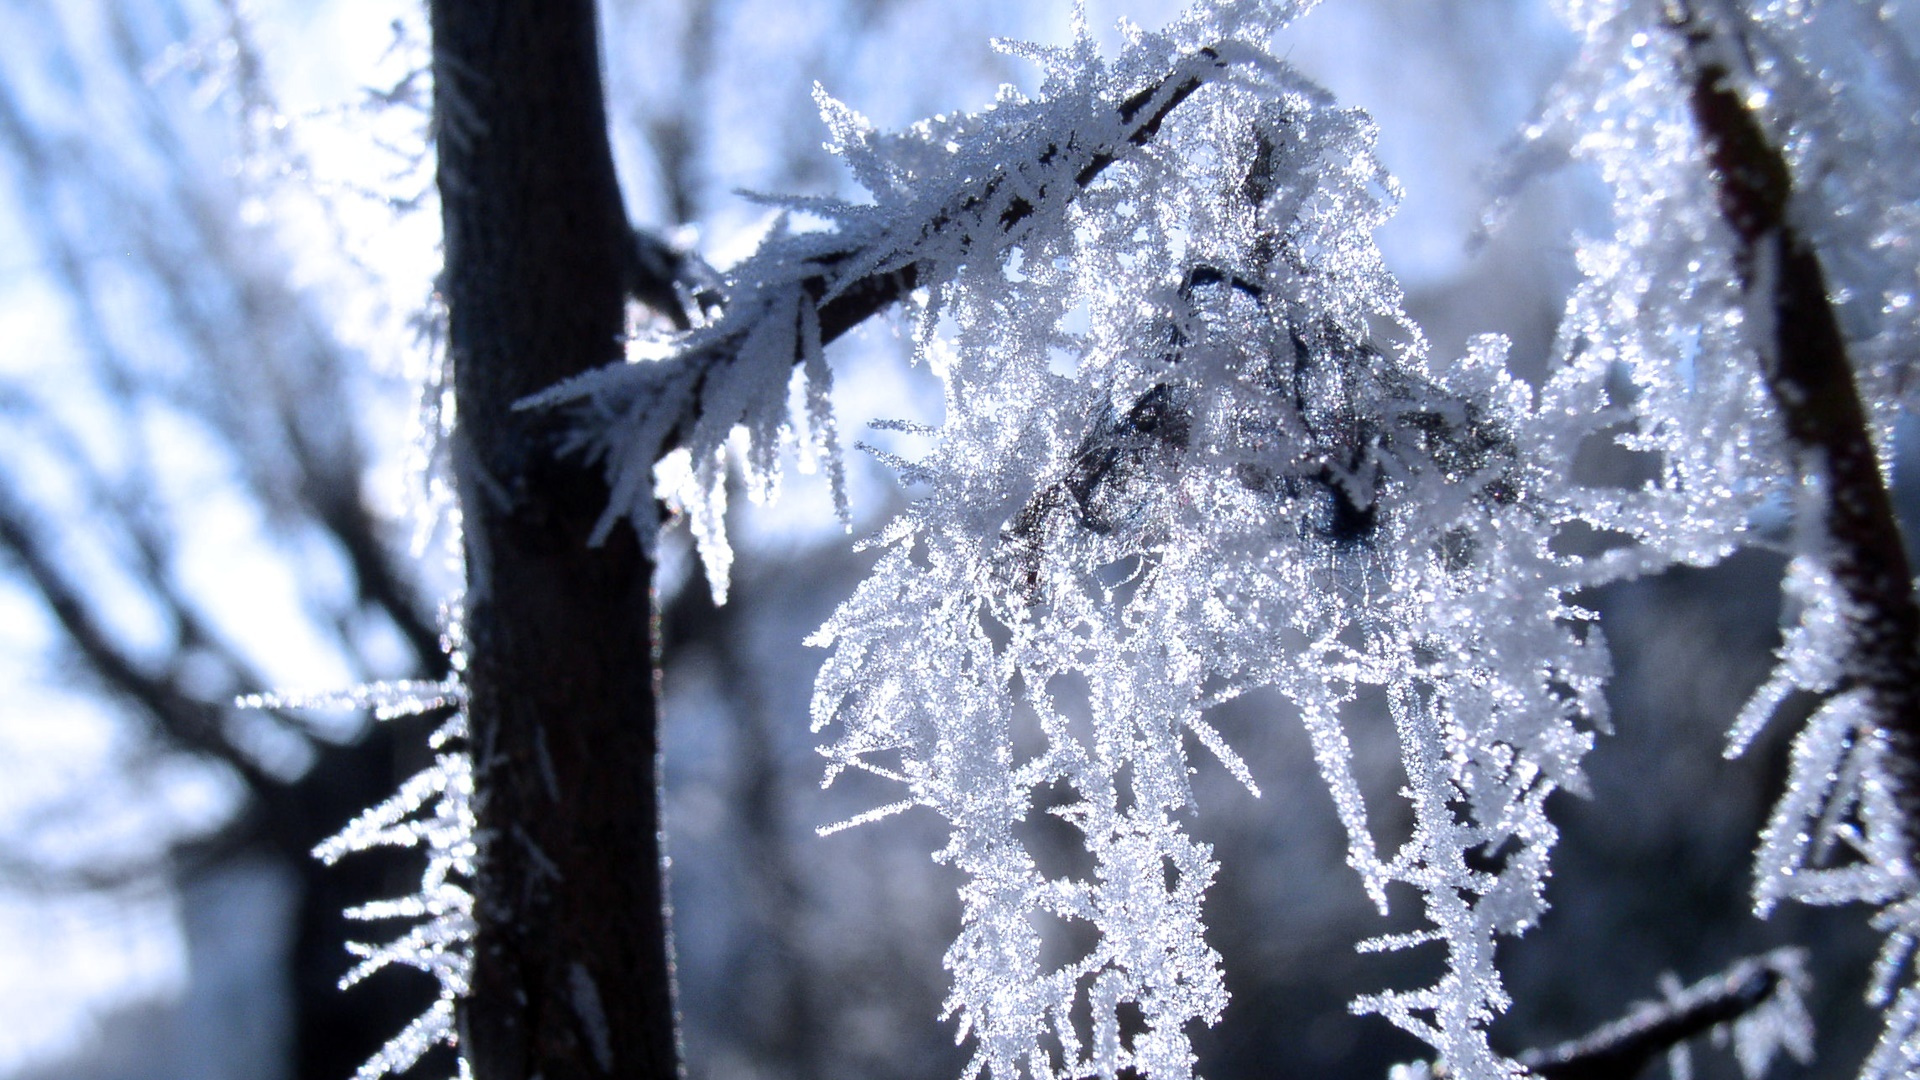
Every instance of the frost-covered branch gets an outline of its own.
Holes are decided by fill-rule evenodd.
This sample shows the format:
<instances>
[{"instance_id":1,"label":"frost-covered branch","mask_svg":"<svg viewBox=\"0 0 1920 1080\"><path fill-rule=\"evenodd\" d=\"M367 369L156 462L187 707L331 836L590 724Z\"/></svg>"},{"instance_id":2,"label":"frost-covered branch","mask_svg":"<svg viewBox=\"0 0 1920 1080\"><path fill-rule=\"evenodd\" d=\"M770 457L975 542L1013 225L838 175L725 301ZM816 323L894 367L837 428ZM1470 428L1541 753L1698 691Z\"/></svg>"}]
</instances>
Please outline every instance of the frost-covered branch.
<instances>
[{"instance_id":1,"label":"frost-covered branch","mask_svg":"<svg viewBox=\"0 0 1920 1080\"><path fill-rule=\"evenodd\" d=\"M1086 189L1130 148L1146 147L1158 134L1166 118L1201 86L1205 78L1228 64L1217 47L1200 49L1163 78L1136 91L1112 109L1122 139L1090 148L1076 147L1071 136L1044 144L1034 159L1039 166L1048 167L1070 154L1080 166L1071 176L1074 189ZM816 270L796 283L817 303L821 343L831 343L860 324L908 298L921 284L918 261L870 272L846 281L843 267L873 260L877 253L869 247L850 245L805 257ZM1021 172L1011 165L993 173L978 188L941 207L918 228L925 241L957 235L963 248L972 247L974 225L990 213L1003 235L1010 237L1036 213L1036 202L1049 192L1043 183L1032 196L1016 193L1003 196ZM718 358L710 354L682 354L688 363L714 363ZM791 359L797 364L804 359L797 352Z\"/></svg>"},{"instance_id":2,"label":"frost-covered branch","mask_svg":"<svg viewBox=\"0 0 1920 1080\"><path fill-rule=\"evenodd\" d=\"M1785 1049L1803 1062L1811 1057L1811 1026L1800 997L1804 990L1803 954L1796 950L1783 950L1739 962L1726 971L1670 995L1663 1001L1637 1005L1626 1015L1577 1040L1515 1056L1517 1061L1543 1080L1631 1080L1659 1057L1680 1050L1686 1042L1716 1029L1730 1028L1743 1072L1757 1078L1777 1049Z\"/></svg>"},{"instance_id":3,"label":"frost-covered branch","mask_svg":"<svg viewBox=\"0 0 1920 1080\"><path fill-rule=\"evenodd\" d=\"M1867 79L1836 79L1832 56L1858 54L1853 5L1815 5L1798 12L1687 0L1648 6L1591 11L1581 28L1589 43L1557 114L1576 154L1596 160L1615 194L1616 239L1582 254L1587 283L1577 292L1563 330L1568 365L1555 381L1596 383L1611 363L1622 364L1634 384L1637 428L1622 444L1662 455L1661 483L1589 501L1588 518L1636 537L1628 574L1723 558L1771 505L1793 505L1793 557L1784 582L1788 625L1777 668L1735 721L1728 753L1738 754L1796 689L1824 698L1794 742L1787 784L1755 851L1754 900L1763 915L1782 899L1827 905L1861 902L1881 907L1874 924L1888 934L1867 999L1886 1013L1882 1039L1861 1070L1863 1080L1911 1076L1920 1065L1920 989L1908 960L1920 931L1920 884L1912 861L1920 831L1920 617L1882 466L1897 418L1914 406L1911 366L1920 338L1912 307L1915 184L1907 162L1916 146L1911 120L1920 89L1908 52L1890 41L1888 66Z\"/></svg>"},{"instance_id":4,"label":"frost-covered branch","mask_svg":"<svg viewBox=\"0 0 1920 1080\"><path fill-rule=\"evenodd\" d=\"M1870 720L1888 740L1884 765L1894 781L1909 853L1920 850L1920 616L1905 548L1820 256L1796 219L1793 174L1784 155L1744 97L1734 71L1741 43L1732 31L1715 26L1693 11L1687 0L1671 0L1668 22L1682 38L1690 66L1690 106L1711 163L1720 213L1737 240L1734 263L1757 335L1763 378L1782 420L1804 483L1817 488L1813 510L1827 539L1826 568L1845 598L1842 610L1848 644L1834 691L1863 691Z\"/></svg>"},{"instance_id":5,"label":"frost-covered branch","mask_svg":"<svg viewBox=\"0 0 1920 1080\"><path fill-rule=\"evenodd\" d=\"M990 257L1022 240L1040 216L1057 217L1116 162L1151 145L1174 110L1243 54L1222 44L1187 52L1115 102L1103 81L1060 88L1036 101L1002 100L993 124L956 122L947 131L921 130L893 142L915 145L882 161L873 131L837 102L824 104L844 154L878 201L876 205L794 201L786 206L827 219L834 227L824 232L790 233L783 227L725 278L722 304L696 303L711 321L666 343L648 358L600 369L539 394L525 405L573 404L584 408L574 448L605 463L613 496L596 534L601 539L624 516L649 537L654 527L654 466L672 449L689 450L694 472L679 501L692 512L717 594L723 594L728 555L719 529L723 448L736 425L748 429L755 445L747 463L760 491L771 487L788 424L787 389L791 369L801 368L812 392L807 438L828 457L839 491L837 446L825 393L830 379L821 351L825 345L921 290L937 291L962 264Z\"/></svg>"}]
</instances>

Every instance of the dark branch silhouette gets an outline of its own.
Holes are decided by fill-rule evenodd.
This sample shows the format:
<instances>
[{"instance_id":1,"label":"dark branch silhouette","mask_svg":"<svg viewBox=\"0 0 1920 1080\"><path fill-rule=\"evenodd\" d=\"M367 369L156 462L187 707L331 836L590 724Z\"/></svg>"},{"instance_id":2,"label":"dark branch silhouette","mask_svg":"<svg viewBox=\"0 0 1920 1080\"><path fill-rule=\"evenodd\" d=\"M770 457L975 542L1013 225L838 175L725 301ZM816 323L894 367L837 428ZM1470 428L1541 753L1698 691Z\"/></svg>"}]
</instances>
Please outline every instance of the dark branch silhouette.
<instances>
[{"instance_id":1,"label":"dark branch silhouette","mask_svg":"<svg viewBox=\"0 0 1920 1080\"><path fill-rule=\"evenodd\" d=\"M1711 24L1684 0L1671 0L1668 24L1682 38L1691 67L1689 104L1709 156L1719 209L1737 244L1735 263L1742 290L1773 336L1761 345L1760 367L1802 474L1825 479L1823 526L1829 538L1828 567L1843 592L1851 647L1845 657L1841 691L1861 689L1892 753L1887 756L1908 850L1920 850L1920 606L1916 605L1909 562L1819 255L1793 222L1793 177L1783 152L1745 101L1724 56L1739 55L1737 29Z\"/></svg>"},{"instance_id":2,"label":"dark branch silhouette","mask_svg":"<svg viewBox=\"0 0 1920 1080\"><path fill-rule=\"evenodd\" d=\"M1519 1054L1515 1060L1544 1080L1629 1080L1670 1050L1717 1027L1737 1020L1772 1000L1791 977L1778 957L1769 956L1745 959L1719 975L1697 984L1663 1002L1642 1005L1581 1039Z\"/></svg>"}]
</instances>

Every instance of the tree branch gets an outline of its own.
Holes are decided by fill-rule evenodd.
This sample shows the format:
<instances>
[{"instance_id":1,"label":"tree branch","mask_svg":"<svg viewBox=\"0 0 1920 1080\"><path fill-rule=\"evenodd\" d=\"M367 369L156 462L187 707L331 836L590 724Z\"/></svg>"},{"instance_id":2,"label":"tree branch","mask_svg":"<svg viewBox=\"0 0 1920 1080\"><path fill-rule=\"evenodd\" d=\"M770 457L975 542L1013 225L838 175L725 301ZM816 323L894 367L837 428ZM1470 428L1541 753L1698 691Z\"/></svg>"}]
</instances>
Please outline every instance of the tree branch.
<instances>
[{"instance_id":1,"label":"tree branch","mask_svg":"<svg viewBox=\"0 0 1920 1080\"><path fill-rule=\"evenodd\" d=\"M0 485L0 546L21 568L72 645L111 691L133 702L154 718L160 729L179 744L227 763L256 789L271 787L280 782L227 740L221 730L219 708L185 694L168 679L145 672L118 645L96 619L77 587L69 580L30 523L30 518L7 487Z\"/></svg>"},{"instance_id":2,"label":"tree branch","mask_svg":"<svg viewBox=\"0 0 1920 1080\"><path fill-rule=\"evenodd\" d=\"M1795 977L1783 955L1772 954L1740 961L1725 972L1696 984L1662 1002L1637 1006L1625 1016L1580 1039L1517 1055L1516 1061L1544 1080L1629 1080L1666 1052L1719 1026L1735 1021L1773 1000Z\"/></svg>"},{"instance_id":3,"label":"tree branch","mask_svg":"<svg viewBox=\"0 0 1920 1080\"><path fill-rule=\"evenodd\" d=\"M875 255L870 239L808 253L797 259L805 268L779 286L798 290L816 310L820 344L829 344L928 284L922 262L889 262L848 282L843 269ZM697 423L710 375L725 367L768 310L740 313L737 296L722 298L715 293L713 306L727 309L717 326L675 357L649 365L645 376L635 376L629 364L615 367L612 380L633 375L627 394L684 401L680 414L664 425L655 457L687 443ZM1069 179L1076 191L1089 187L1130 148L1146 147L1155 139L1167 118L1211 77L1210 73L1231 63L1215 48L1204 48L1181 61L1169 75L1134 92L1112 108L1125 135L1114 144L1087 149L1068 139L1048 142L1033 160L1046 167L1070 152L1085 153L1085 160ZM916 231L922 242L945 236L988 213L1018 166L1009 164L994 172L969 193L957 195L928 216ZM1005 201L994 222L1001 236L1010 236L1039 210L1032 200L1017 196ZM601 393L611 384L595 381L593 385L540 394L537 402L553 403ZM655 271L642 298L658 308L656 300L671 291L671 284L662 280L677 272L663 266ZM797 341L792 363L804 362L803 349ZM676 310L665 310L680 325Z\"/></svg>"},{"instance_id":4,"label":"tree branch","mask_svg":"<svg viewBox=\"0 0 1920 1080\"><path fill-rule=\"evenodd\" d=\"M1784 155L1743 99L1724 57L1732 31L1716 28L1693 12L1688 0L1669 0L1667 23L1682 39L1691 66L1689 104L1707 150L1720 211L1738 244L1734 263L1753 323L1771 336L1759 343L1761 369L1802 475L1824 479L1828 567L1846 599L1843 609L1852 646L1844 659L1843 689L1862 689L1891 750L1888 759L1908 852L1920 851L1920 617L1905 549L1818 253L1793 223L1793 176Z\"/></svg>"},{"instance_id":5,"label":"tree branch","mask_svg":"<svg viewBox=\"0 0 1920 1080\"><path fill-rule=\"evenodd\" d=\"M803 286L818 304L822 343L830 342L908 296L921 282L918 264L870 275L840 289L833 299L818 303L831 287L831 269L863 254L859 249L816 257L824 272L806 279ZM1175 82L1171 75L1134 92L1114 109L1123 127L1130 130L1124 142L1135 149L1147 146L1157 136L1166 118L1201 86L1204 80L1197 73ZM940 235L985 208L1006 183L1009 173L1005 168L988 179L979 192L962 199L957 208L936 213L922 228L923 236ZM1084 191L1120 158L1120 147L1098 148L1073 178L1074 187ZM1010 234L1037 211L1032 201L1015 196L999 216L1000 232ZM1061 142L1049 143L1036 158L1041 165L1051 164L1064 150ZM1200 60L1223 66L1218 50L1203 47L1195 56Z\"/></svg>"}]
</instances>

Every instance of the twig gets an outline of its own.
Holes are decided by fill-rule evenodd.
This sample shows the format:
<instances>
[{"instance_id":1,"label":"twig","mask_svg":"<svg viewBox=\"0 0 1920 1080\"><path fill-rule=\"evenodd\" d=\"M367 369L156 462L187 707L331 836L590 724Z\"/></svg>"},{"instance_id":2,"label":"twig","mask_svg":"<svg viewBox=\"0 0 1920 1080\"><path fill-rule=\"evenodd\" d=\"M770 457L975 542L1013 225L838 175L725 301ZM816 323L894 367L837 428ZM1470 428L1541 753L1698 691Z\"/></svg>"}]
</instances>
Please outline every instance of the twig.
<instances>
[{"instance_id":1,"label":"twig","mask_svg":"<svg viewBox=\"0 0 1920 1080\"><path fill-rule=\"evenodd\" d=\"M820 344L828 344L907 297L923 284L920 264L912 263L872 273L834 289L834 270L865 253L856 247L817 255L807 261L820 269L798 283L817 307ZM1204 83L1203 75L1192 74L1168 87L1176 72L1137 91L1114 108L1127 133L1126 144L1144 148L1157 136L1166 118ZM1009 174L1004 170L993 175L978 192L930 217L922 228L923 235L934 236L954 226L990 202ZM1075 188L1084 190L1119 159L1118 146L1096 151L1072 177ZM1013 198L997 218L1002 233L1010 233L1038 209L1026 198ZM684 444L696 421L691 409L666 438L662 451ZM726 353L715 351L686 358L704 368L724 361ZM1228 63L1216 49L1202 47L1195 57L1220 68ZM1036 158L1044 166L1065 149L1057 142L1048 144ZM693 377L694 392L687 398L698 403L705 370ZM802 350L796 349L795 364L803 362ZM1179 69L1191 70L1191 64L1183 62Z\"/></svg>"},{"instance_id":2,"label":"twig","mask_svg":"<svg viewBox=\"0 0 1920 1080\"><path fill-rule=\"evenodd\" d=\"M1520 1054L1515 1059L1543 1080L1631 1080L1661 1055L1689 1040L1746 1015L1771 1000L1792 977L1778 956L1765 956L1741 961L1722 974L1698 983L1664 1002L1637 1006L1633 1011L1578 1040Z\"/></svg>"},{"instance_id":3,"label":"twig","mask_svg":"<svg viewBox=\"0 0 1920 1080\"><path fill-rule=\"evenodd\" d=\"M1669 0L1668 27L1681 36L1691 68L1690 106L1711 163L1719 208L1738 245L1734 264L1751 312L1772 337L1760 343L1761 369L1802 475L1824 478L1828 568L1844 595L1850 650L1844 659L1843 689L1863 689L1890 750L1888 763L1908 852L1920 851L1920 643L1920 618L1900 529L1883 477L1821 262L1810 242L1794 227L1792 174L1781 151L1738 92L1731 71L1716 49L1716 29L1692 11L1687 0Z\"/></svg>"}]
</instances>

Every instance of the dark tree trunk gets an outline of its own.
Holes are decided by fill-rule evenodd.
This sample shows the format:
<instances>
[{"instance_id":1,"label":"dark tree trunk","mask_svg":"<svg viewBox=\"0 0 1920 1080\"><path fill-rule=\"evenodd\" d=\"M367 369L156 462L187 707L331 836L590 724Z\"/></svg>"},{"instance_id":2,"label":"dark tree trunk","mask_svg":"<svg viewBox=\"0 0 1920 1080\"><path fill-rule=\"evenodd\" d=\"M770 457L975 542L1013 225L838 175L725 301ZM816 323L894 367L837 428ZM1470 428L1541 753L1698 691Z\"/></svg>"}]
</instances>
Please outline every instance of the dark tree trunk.
<instances>
[{"instance_id":1,"label":"dark tree trunk","mask_svg":"<svg viewBox=\"0 0 1920 1080\"><path fill-rule=\"evenodd\" d=\"M559 380L617 359L624 320L623 261L631 242L608 148L593 4L588 0L433 0L430 6L446 250L445 281L458 416L456 454L468 566L469 691L480 838L475 966L462 1021L463 1047L479 1080L675 1076L677 1067L659 844L656 701L650 630L651 562L626 529L597 549L587 539L608 498L597 472L557 459L558 420L512 409L518 400Z\"/></svg>"}]
</instances>

